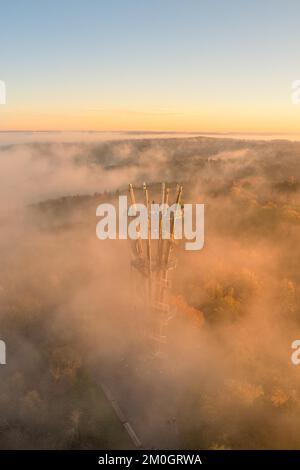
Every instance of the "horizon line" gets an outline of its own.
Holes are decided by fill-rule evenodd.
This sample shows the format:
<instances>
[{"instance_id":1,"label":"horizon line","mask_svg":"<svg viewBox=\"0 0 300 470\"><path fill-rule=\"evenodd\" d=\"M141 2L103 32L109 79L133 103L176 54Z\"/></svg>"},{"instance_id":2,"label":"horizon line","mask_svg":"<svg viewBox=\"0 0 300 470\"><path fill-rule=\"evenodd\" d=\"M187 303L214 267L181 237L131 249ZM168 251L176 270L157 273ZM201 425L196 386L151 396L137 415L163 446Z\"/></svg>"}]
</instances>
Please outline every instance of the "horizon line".
<instances>
[{"instance_id":1,"label":"horizon line","mask_svg":"<svg viewBox=\"0 0 300 470\"><path fill-rule=\"evenodd\" d=\"M300 131L296 132L290 131L292 132L283 131L285 132L277 131L274 132L270 131L176 131L172 130L168 131L146 130L105 130L101 130L89 129L91 130L75 129L70 130L54 129L39 130L35 129L13 129L1 130L0 128L0 134L5 133L79 133L113 133L136 134L188 134L199 135L203 134L208 135L271 135L300 135Z\"/></svg>"}]
</instances>

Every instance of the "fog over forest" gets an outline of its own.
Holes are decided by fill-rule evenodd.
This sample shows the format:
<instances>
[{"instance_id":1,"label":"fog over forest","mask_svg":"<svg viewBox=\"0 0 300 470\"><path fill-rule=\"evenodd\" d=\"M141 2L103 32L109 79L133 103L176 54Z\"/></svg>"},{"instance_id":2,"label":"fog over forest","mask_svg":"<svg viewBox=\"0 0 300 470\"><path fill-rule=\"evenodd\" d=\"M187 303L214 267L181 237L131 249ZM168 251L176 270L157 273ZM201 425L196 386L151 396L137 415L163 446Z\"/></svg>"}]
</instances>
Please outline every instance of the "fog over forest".
<instances>
[{"instance_id":1,"label":"fog over forest","mask_svg":"<svg viewBox=\"0 0 300 470\"><path fill-rule=\"evenodd\" d=\"M164 448L235 449L300 448L299 420L300 416L300 367L291 363L291 343L300 337L300 247L300 143L286 140L253 140L188 136L146 136L80 141L64 141L63 135L55 141L45 136L37 142L4 143L0 148L0 336L7 344L7 365L1 367L0 398L0 448L77 448L129 448L133 446L103 392L100 384L105 380L115 391L142 443ZM128 182L139 188L145 180L156 198L162 180L172 187L178 182L183 185L183 202L205 203L205 246L200 252L185 251L180 244L175 247L178 263L172 275L171 303L175 314L169 322L165 355L159 365L154 365L144 335L142 302L132 291L129 242L122 240L99 241L96 236L96 207L101 202L116 202L118 194L126 194Z\"/></svg>"}]
</instances>

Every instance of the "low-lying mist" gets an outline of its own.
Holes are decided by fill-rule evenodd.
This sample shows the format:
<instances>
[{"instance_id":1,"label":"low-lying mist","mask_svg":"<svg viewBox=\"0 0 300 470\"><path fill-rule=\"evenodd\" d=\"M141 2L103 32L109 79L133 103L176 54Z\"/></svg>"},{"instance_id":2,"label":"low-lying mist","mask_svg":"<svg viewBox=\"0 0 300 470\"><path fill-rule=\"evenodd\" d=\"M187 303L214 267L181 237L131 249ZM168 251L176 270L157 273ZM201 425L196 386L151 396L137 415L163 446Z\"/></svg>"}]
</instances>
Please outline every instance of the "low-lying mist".
<instances>
[{"instance_id":1,"label":"low-lying mist","mask_svg":"<svg viewBox=\"0 0 300 470\"><path fill-rule=\"evenodd\" d=\"M253 141L197 137L177 139L141 138L133 140L113 140L97 142L44 142L0 146L0 261L0 337L7 343L7 365L1 366L0 403L0 448L130 448L132 444L103 394L100 383L109 384L139 436L143 446L214 449L275 448L300 448L298 421L300 414L300 369L291 362L291 342L300 336L299 260L300 202L300 143L285 141ZM139 187L146 180L154 191L160 181L183 183L183 202L205 203L205 246L200 252L185 252L180 244L174 248L179 262L172 275L172 291L169 300L174 313L167 330L167 342L162 360L152 359L151 342L145 331L143 300L134 290L128 241L99 241L96 236L96 208L99 203L115 201L120 191L124 192L129 182Z\"/></svg>"}]
</instances>

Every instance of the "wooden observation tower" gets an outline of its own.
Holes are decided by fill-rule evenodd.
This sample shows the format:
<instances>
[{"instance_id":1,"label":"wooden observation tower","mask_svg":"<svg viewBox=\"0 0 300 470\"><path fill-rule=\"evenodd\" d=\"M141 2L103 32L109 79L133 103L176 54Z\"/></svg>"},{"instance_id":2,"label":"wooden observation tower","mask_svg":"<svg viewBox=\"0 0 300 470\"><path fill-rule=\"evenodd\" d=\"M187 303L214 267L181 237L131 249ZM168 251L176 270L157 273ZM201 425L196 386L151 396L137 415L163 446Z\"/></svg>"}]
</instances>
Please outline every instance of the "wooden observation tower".
<instances>
[{"instance_id":1,"label":"wooden observation tower","mask_svg":"<svg viewBox=\"0 0 300 470\"><path fill-rule=\"evenodd\" d=\"M147 314L143 318L143 330L154 342L154 351L157 355L163 352L163 346L166 342L166 328L172 316L171 307L169 301L169 293L171 286L170 271L176 267L176 260L174 249L175 238L174 237L175 219L183 219L183 214L181 202L183 187L177 184L175 188L166 187L164 182L161 186L161 191L159 205L159 211L157 215L159 221L158 232L154 238L151 228L153 206L154 200L150 204L150 192L145 182L142 188L143 201L147 209L148 219L148 235L147 239L142 239L139 226L136 230L138 236L136 240L131 240L131 265L135 280L135 299L138 316L142 311ZM136 193L141 197L141 188L134 188L130 183L129 192L132 207L136 207L137 202ZM170 211L168 230L166 230L164 222L168 209L172 204L176 207L176 211ZM169 200L175 191L175 196L171 204Z\"/></svg>"}]
</instances>

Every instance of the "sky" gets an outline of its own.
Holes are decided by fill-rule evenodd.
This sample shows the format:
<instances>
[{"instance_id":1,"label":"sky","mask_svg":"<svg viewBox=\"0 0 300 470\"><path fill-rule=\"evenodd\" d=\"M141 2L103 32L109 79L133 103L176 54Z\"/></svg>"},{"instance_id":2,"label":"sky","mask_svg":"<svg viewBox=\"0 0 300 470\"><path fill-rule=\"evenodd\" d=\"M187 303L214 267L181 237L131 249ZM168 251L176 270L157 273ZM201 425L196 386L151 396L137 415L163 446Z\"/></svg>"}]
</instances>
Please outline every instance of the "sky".
<instances>
[{"instance_id":1,"label":"sky","mask_svg":"<svg viewBox=\"0 0 300 470\"><path fill-rule=\"evenodd\" d=\"M203 132L249 132L300 133L300 106L291 103L291 83L300 78L300 2L296 0L147 0L42 0L0 0L0 80L5 82L7 91L6 104L0 106L0 130L87 130L110 131L121 130Z\"/></svg>"}]
</instances>

